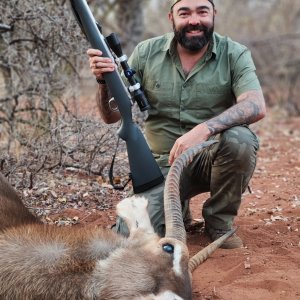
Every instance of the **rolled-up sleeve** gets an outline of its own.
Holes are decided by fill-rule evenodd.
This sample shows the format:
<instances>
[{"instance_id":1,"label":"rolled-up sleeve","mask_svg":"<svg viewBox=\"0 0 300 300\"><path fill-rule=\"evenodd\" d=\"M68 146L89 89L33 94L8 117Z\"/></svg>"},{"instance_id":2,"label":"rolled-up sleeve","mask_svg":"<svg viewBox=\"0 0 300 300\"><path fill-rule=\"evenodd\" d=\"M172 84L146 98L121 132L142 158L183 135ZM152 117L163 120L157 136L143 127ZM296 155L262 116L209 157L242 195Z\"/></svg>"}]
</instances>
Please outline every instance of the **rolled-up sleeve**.
<instances>
[{"instance_id":1,"label":"rolled-up sleeve","mask_svg":"<svg viewBox=\"0 0 300 300\"><path fill-rule=\"evenodd\" d=\"M240 96L243 93L252 90L260 90L261 86L256 74L256 68L253 61L250 50L245 47L236 57L233 62L232 77L232 89L236 97Z\"/></svg>"}]
</instances>

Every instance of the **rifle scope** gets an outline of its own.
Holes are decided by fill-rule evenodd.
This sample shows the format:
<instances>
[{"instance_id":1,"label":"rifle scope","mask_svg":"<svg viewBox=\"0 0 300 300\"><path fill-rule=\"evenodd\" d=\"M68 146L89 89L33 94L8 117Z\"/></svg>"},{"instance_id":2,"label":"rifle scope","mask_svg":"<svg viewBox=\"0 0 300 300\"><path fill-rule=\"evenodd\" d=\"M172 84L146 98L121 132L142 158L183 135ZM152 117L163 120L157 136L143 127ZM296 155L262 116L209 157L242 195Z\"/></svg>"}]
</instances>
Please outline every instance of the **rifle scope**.
<instances>
[{"instance_id":1,"label":"rifle scope","mask_svg":"<svg viewBox=\"0 0 300 300\"><path fill-rule=\"evenodd\" d=\"M123 53L120 41L117 34L115 33L111 33L110 35L106 37L106 41L111 49L115 54L117 57L117 61L120 62L122 68L124 72L124 74L128 81L130 85L128 89L132 96L134 101L136 101L141 111L145 111L149 109L150 107L149 103L142 90L141 87L140 83L134 78L135 70L131 69L129 65L128 66L127 56Z\"/></svg>"}]
</instances>

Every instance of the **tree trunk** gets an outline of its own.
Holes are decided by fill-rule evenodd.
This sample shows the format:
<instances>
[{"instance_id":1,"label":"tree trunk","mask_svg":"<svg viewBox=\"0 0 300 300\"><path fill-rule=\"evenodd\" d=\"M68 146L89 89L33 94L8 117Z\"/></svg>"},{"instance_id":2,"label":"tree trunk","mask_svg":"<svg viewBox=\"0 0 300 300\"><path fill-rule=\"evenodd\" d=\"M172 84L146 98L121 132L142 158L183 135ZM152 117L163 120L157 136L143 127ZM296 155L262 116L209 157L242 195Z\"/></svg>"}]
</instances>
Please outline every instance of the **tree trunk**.
<instances>
[{"instance_id":1,"label":"tree trunk","mask_svg":"<svg viewBox=\"0 0 300 300\"><path fill-rule=\"evenodd\" d=\"M121 41L122 47L125 54L130 55L137 43L141 41L144 30L143 1L139 0L118 0L118 6L116 12L116 19L118 23L119 30L119 34Z\"/></svg>"}]
</instances>

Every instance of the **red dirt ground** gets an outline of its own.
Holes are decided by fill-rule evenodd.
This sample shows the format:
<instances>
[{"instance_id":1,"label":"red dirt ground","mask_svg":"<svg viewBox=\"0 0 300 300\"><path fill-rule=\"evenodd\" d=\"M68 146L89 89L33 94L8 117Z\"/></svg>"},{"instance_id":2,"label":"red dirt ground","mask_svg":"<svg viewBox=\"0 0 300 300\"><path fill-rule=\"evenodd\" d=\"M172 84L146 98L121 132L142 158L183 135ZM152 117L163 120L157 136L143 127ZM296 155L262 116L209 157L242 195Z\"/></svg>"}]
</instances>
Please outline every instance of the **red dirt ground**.
<instances>
[{"instance_id":1,"label":"red dirt ground","mask_svg":"<svg viewBox=\"0 0 300 300\"><path fill-rule=\"evenodd\" d=\"M251 182L252 193L244 193L242 205L235 223L238 227L238 235L244 240L245 248L230 250L218 249L211 257L193 272L193 300L207 299L241 300L253 300L300 299L300 194L299 190L300 152L300 118L288 118L271 109L267 118L255 125L254 129L261 138L261 146L256 170ZM113 200L113 208L101 212L94 210L90 212L69 209L61 213L70 217L77 216L81 224L92 226L101 226L108 227L114 223L115 217L114 205L119 201L116 196ZM188 246L191 256L208 244L208 240L201 231L188 232ZM194 219L201 219L200 213L202 204L207 195L200 195L192 200L192 211Z\"/></svg>"},{"instance_id":2,"label":"red dirt ground","mask_svg":"<svg viewBox=\"0 0 300 300\"><path fill-rule=\"evenodd\" d=\"M194 299L215 299L238 300L262 299L266 300L281 299L300 299L300 194L299 190L300 182L299 176L300 166L300 118L287 119L270 112L269 116L258 125L260 129L256 128L261 139L261 148L256 171L251 182L252 194L245 194L236 222L238 232L245 244L245 248L233 250L224 250L220 249L193 273ZM203 244L204 238L196 234L189 236L190 253L197 251ZM193 202L193 211L198 212L201 199L200 197Z\"/></svg>"}]
</instances>

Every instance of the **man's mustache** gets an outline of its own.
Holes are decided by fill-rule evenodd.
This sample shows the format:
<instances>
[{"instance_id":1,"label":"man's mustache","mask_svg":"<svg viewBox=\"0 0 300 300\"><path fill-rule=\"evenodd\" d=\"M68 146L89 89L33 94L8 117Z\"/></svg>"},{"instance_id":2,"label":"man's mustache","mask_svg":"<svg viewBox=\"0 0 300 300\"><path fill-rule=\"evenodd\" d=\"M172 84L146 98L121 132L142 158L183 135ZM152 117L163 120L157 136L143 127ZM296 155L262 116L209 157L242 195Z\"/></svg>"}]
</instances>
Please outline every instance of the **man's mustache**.
<instances>
[{"instance_id":1,"label":"man's mustache","mask_svg":"<svg viewBox=\"0 0 300 300\"><path fill-rule=\"evenodd\" d=\"M202 25L188 25L181 29L183 30L182 31L185 33L189 31L199 30L200 31L206 32L208 28L206 26Z\"/></svg>"}]
</instances>

